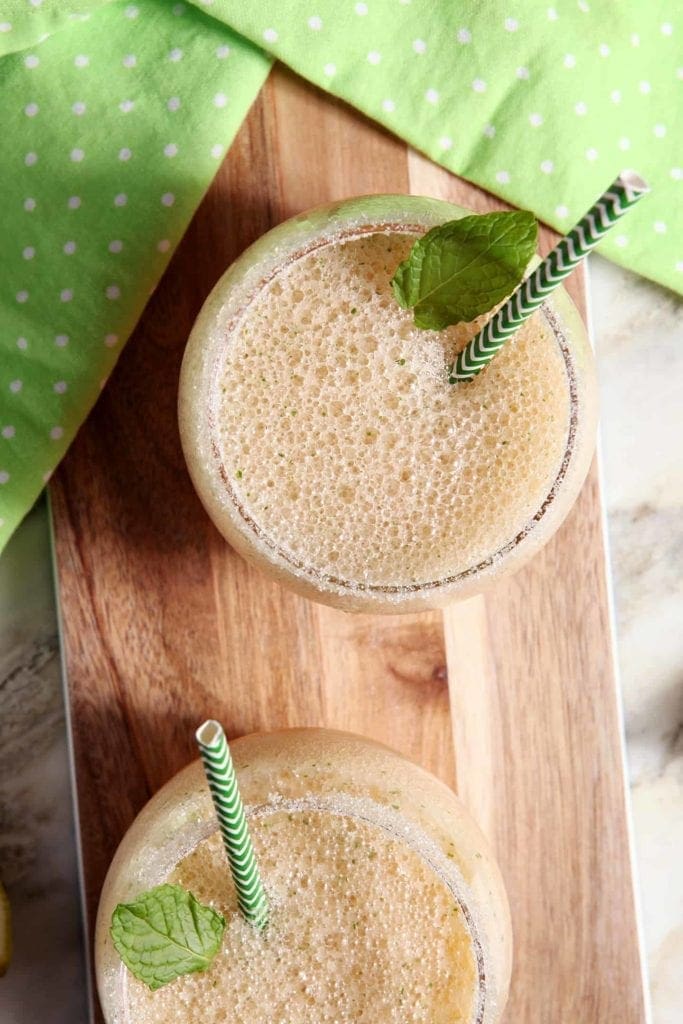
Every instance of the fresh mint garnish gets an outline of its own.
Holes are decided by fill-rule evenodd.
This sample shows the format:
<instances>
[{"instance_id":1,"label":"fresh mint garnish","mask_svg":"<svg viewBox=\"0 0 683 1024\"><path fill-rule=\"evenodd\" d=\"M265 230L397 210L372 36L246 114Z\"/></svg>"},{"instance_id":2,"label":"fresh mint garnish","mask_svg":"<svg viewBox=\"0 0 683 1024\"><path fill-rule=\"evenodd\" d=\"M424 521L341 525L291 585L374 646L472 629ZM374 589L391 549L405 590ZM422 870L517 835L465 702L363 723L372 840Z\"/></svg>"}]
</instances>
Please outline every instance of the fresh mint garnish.
<instances>
[{"instance_id":1,"label":"fresh mint garnish","mask_svg":"<svg viewBox=\"0 0 683 1024\"><path fill-rule=\"evenodd\" d=\"M220 947L226 922L221 914L198 902L191 893L176 885L164 884L143 893L131 904L118 904L113 913L110 932L115 947L124 963L136 977L154 991L184 974L206 970L211 964Z\"/></svg>"},{"instance_id":2,"label":"fresh mint garnish","mask_svg":"<svg viewBox=\"0 0 683 1024\"><path fill-rule=\"evenodd\" d=\"M395 297L403 308L413 308L416 327L440 331L451 324L470 321L489 310L509 294L518 285L535 250L537 238L537 223L531 212L513 211L469 216L435 227L414 243L407 259L398 266L391 283Z\"/></svg>"}]
</instances>

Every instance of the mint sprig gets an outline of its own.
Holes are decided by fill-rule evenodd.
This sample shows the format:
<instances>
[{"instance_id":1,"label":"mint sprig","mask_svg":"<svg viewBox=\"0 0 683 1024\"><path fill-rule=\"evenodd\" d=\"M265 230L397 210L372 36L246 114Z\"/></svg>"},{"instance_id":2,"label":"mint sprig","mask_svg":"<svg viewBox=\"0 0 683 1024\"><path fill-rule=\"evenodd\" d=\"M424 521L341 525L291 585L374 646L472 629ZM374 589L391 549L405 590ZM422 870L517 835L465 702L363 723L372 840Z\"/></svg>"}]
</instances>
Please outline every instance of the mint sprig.
<instances>
[{"instance_id":1,"label":"mint sprig","mask_svg":"<svg viewBox=\"0 0 683 1024\"><path fill-rule=\"evenodd\" d=\"M115 947L124 963L136 977L154 991L182 975L205 970L210 966L221 945L225 924L223 916L211 908L198 902L193 894L176 885L163 884L141 894L132 904L118 904L113 913L110 933Z\"/></svg>"},{"instance_id":2,"label":"mint sprig","mask_svg":"<svg viewBox=\"0 0 683 1024\"><path fill-rule=\"evenodd\" d=\"M395 298L404 309L413 308L416 327L438 331L456 323L469 321L489 310L509 294L519 283L536 248L537 223L531 212L515 211L468 216L435 227L414 243L407 259L398 266L391 283Z\"/></svg>"}]
</instances>

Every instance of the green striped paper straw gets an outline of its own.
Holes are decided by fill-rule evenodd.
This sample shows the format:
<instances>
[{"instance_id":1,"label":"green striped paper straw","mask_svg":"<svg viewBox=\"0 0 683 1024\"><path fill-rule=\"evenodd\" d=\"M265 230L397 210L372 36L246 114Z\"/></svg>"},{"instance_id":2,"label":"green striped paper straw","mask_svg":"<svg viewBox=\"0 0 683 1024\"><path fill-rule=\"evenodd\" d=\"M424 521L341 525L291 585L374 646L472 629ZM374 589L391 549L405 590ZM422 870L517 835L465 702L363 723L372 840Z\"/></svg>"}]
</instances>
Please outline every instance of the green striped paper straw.
<instances>
[{"instance_id":1,"label":"green striped paper straw","mask_svg":"<svg viewBox=\"0 0 683 1024\"><path fill-rule=\"evenodd\" d=\"M237 895L238 904L243 917L261 930L268 923L268 906L246 821L244 810L228 745L222 726L216 720L207 720L195 733L217 817Z\"/></svg>"},{"instance_id":2,"label":"green striped paper straw","mask_svg":"<svg viewBox=\"0 0 683 1024\"><path fill-rule=\"evenodd\" d=\"M492 359L504 343L588 254L592 249L625 213L650 190L646 182L634 172L624 170L582 218L517 289L477 335L470 340L450 369L449 383L472 380Z\"/></svg>"}]
</instances>

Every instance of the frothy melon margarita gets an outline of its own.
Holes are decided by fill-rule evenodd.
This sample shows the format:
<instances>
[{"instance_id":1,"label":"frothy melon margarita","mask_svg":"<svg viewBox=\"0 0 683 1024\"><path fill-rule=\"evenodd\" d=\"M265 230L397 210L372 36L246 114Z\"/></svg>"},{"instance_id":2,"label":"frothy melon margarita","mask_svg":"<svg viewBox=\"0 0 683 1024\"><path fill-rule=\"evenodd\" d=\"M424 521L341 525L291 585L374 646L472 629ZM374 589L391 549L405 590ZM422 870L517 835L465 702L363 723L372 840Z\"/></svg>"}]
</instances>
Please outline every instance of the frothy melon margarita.
<instances>
[{"instance_id":1,"label":"frothy melon margarita","mask_svg":"<svg viewBox=\"0 0 683 1024\"><path fill-rule=\"evenodd\" d=\"M388 749L349 734L319 730L292 730L243 738L231 744L254 847L270 907L268 926L262 932L241 918L201 766L193 764L162 789L139 816L122 843L107 877L98 914L96 957L99 993L107 1024L357 1024L493 1024L500 1019L508 990L511 949L509 913L500 876L482 835L449 789L429 774ZM182 976L153 992L118 960L109 931L114 907L163 882L179 885L226 918L221 949L207 970Z\"/></svg>"},{"instance_id":2,"label":"frothy melon margarita","mask_svg":"<svg viewBox=\"0 0 683 1024\"><path fill-rule=\"evenodd\" d=\"M390 279L417 239L435 225L465 216L467 212L440 201L404 196L354 199L310 212L275 228L244 253L217 284L199 316L186 350L180 385L180 428L186 459L197 491L217 527L241 554L302 594L349 609L393 612L438 605L471 592L518 567L545 543L567 514L585 477L593 449L596 413L594 370L584 326L563 289L558 289L473 382L449 385L447 368L487 317L435 331L416 328L411 311L401 308L392 294Z\"/></svg>"}]
</instances>

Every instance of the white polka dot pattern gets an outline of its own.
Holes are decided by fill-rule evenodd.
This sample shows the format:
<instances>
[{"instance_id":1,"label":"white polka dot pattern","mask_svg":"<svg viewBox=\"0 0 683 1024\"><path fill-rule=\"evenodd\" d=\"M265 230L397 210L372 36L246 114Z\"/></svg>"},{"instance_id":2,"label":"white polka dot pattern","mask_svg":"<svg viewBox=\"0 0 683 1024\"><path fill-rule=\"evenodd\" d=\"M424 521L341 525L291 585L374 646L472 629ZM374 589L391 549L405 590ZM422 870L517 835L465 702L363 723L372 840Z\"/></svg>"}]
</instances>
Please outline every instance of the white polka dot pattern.
<instances>
[{"instance_id":1,"label":"white polka dot pattern","mask_svg":"<svg viewBox=\"0 0 683 1024\"><path fill-rule=\"evenodd\" d=\"M156 1L94 5L90 20L72 18L68 25L49 23L58 0L44 0L43 6L22 1L38 20L27 22L19 9L13 27L0 34L0 58L3 62L3 135L10 145L0 140L0 170L5 186L3 210L7 217L0 243L0 314L4 323L0 341L0 549L47 480L109 374L131 330L267 72L270 61L253 47L247 54L242 41L214 19L202 18L200 32L195 7L169 2L167 29L160 29L162 12ZM155 74L166 89L151 86Z\"/></svg>"},{"instance_id":2,"label":"white polka dot pattern","mask_svg":"<svg viewBox=\"0 0 683 1024\"><path fill-rule=\"evenodd\" d=\"M683 170L676 89L683 78L679 44L683 13L670 4L665 15L626 3L610 9L587 0L538 7L532 18L524 5L494 0L486 4L434 4L402 0L291 0L285 17L277 4L121 0L76 13L52 35L52 14L62 0L25 1L0 14L0 59L6 60L3 97L9 146L0 139L7 241L0 240L4 277L0 277L0 311L8 327L0 337L1 390L37 410L34 429L26 417L6 417L17 434L0 439L0 465L7 476L0 501L0 547L63 451L112 366L268 70L271 53L322 88L328 88L451 169L564 230L590 205L622 160L652 179L653 193L631 216L626 233L604 239L601 251L675 288L683 290L680 216ZM29 468L19 455L29 447L43 453ZM10 392L9 381L25 381L23 392Z\"/></svg>"},{"instance_id":3,"label":"white polka dot pattern","mask_svg":"<svg viewBox=\"0 0 683 1024\"><path fill-rule=\"evenodd\" d=\"M651 48L653 32L666 42L677 34L672 18L644 31L645 18L623 8L610 19L587 0L542 8L533 20L526 18L524 8L493 0L488 5L471 5L465 22L462 5L419 5L406 0L336 5L330 0L295 0L294 9L301 12L299 25L319 26L319 38L297 46L296 29L283 22L273 29L263 16L230 14L231 23L258 43L271 41L294 69L352 102L446 166L520 206L529 206L559 229L595 199L624 156L648 177L655 154L646 138L663 146L658 161L672 153L664 106L652 104L657 88L656 73L638 75L638 67L659 68L661 77L683 78L683 68L675 67L675 48L658 51L657 61L634 63L633 48ZM669 204L657 189L632 216L629 262L649 263L649 274L674 286L674 259L634 241L638 231L652 230L655 207L661 212ZM601 251L623 260L618 240L610 236L601 242ZM678 183L681 161L669 158L668 168L658 172ZM363 30L350 36L346 28L354 16L363 18ZM391 32L387 32L387 6L391 4ZM656 233L671 240L671 230ZM465 126L460 111L468 113Z\"/></svg>"}]
</instances>

